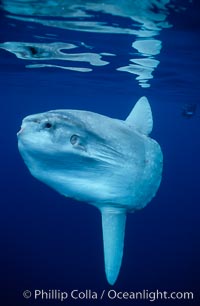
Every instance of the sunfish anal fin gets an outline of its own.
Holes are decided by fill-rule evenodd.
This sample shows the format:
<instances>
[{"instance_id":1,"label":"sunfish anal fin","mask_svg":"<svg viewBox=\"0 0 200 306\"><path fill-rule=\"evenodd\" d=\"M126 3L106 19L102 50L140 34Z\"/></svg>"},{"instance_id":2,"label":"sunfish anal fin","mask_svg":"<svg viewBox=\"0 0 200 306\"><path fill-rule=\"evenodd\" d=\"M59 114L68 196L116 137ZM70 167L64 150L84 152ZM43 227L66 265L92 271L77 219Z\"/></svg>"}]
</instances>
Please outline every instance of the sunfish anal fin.
<instances>
[{"instance_id":1,"label":"sunfish anal fin","mask_svg":"<svg viewBox=\"0 0 200 306\"><path fill-rule=\"evenodd\" d=\"M118 208L111 207L105 207L101 209L102 219L103 241L104 249L104 253L105 271L108 283L112 285L114 284L118 276L120 269L122 261L124 244L124 239L126 219L126 210Z\"/></svg>"}]
</instances>

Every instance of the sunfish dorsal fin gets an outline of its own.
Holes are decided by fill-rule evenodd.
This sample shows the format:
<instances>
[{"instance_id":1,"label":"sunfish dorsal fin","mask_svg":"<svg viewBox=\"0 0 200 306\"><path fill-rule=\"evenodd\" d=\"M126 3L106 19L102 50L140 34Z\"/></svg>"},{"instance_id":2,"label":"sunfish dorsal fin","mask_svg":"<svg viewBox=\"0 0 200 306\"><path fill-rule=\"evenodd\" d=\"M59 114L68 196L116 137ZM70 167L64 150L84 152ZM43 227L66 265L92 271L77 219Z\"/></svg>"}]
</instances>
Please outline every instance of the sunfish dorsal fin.
<instances>
[{"instance_id":1,"label":"sunfish dorsal fin","mask_svg":"<svg viewBox=\"0 0 200 306\"><path fill-rule=\"evenodd\" d=\"M137 102L133 108L131 112L125 121L129 126L132 126L141 133L147 135L151 133L153 126L153 121L151 109L150 105L146 97L142 96Z\"/></svg>"}]
</instances>

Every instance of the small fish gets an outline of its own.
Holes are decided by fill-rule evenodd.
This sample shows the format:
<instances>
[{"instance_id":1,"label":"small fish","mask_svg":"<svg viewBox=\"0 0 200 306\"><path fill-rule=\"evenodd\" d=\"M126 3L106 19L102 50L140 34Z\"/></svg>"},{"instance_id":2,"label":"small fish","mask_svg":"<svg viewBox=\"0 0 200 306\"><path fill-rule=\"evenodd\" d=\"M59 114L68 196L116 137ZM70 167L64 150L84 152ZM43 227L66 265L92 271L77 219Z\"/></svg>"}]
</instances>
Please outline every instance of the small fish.
<instances>
[{"instance_id":1,"label":"small fish","mask_svg":"<svg viewBox=\"0 0 200 306\"><path fill-rule=\"evenodd\" d=\"M190 118L194 116L196 112L197 108L197 104L195 103L191 104L185 104L182 110L182 116L188 118Z\"/></svg>"},{"instance_id":2,"label":"small fish","mask_svg":"<svg viewBox=\"0 0 200 306\"><path fill-rule=\"evenodd\" d=\"M55 110L26 117L23 121L21 129L18 133L18 147L24 161L33 176L67 197L86 202L97 207L101 213L102 217L105 269L108 282L114 284L118 276L120 269L123 255L126 214L145 207L155 195L161 181L163 157L159 144L147 135L152 131L153 123L151 109L146 97L141 97L125 121L111 118L92 112L77 110Z\"/></svg>"}]
</instances>

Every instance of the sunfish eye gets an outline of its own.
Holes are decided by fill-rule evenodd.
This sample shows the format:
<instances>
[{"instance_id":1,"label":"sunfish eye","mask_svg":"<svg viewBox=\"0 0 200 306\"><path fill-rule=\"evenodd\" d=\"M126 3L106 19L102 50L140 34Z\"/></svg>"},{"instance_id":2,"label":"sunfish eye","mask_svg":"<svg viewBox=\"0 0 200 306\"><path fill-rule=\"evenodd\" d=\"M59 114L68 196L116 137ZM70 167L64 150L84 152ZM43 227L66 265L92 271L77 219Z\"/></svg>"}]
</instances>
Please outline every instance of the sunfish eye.
<instances>
[{"instance_id":1,"label":"sunfish eye","mask_svg":"<svg viewBox=\"0 0 200 306\"><path fill-rule=\"evenodd\" d=\"M71 136L70 141L72 145L74 145L78 142L79 138L79 136L75 134Z\"/></svg>"},{"instance_id":2,"label":"sunfish eye","mask_svg":"<svg viewBox=\"0 0 200 306\"><path fill-rule=\"evenodd\" d=\"M49 122L46 122L44 126L44 128L50 129L52 126L53 125Z\"/></svg>"}]
</instances>

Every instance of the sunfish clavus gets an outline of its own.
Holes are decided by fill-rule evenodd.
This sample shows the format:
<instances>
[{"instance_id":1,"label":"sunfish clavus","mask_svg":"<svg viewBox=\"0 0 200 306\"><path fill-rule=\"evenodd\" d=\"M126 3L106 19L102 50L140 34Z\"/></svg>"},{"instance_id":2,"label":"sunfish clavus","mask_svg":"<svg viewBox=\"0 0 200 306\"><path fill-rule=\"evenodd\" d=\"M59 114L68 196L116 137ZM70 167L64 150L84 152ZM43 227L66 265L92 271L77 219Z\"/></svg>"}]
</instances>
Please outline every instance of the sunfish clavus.
<instances>
[{"instance_id":1,"label":"sunfish clavus","mask_svg":"<svg viewBox=\"0 0 200 306\"><path fill-rule=\"evenodd\" d=\"M95 206L100 210L102 217L105 269L108 282L113 285L117 278L121 265L123 253L126 214L142 208L153 198L160 184L162 171L162 152L158 143L147 136L152 130L153 122L151 109L146 97L141 97L125 121L114 119L92 112L77 110L55 110L28 116L23 120L21 129L18 133L18 146L25 163L33 176L56 190L64 196L87 202Z\"/></svg>"}]
</instances>

